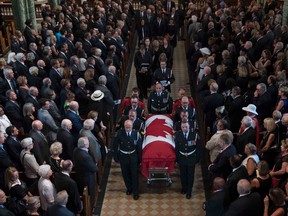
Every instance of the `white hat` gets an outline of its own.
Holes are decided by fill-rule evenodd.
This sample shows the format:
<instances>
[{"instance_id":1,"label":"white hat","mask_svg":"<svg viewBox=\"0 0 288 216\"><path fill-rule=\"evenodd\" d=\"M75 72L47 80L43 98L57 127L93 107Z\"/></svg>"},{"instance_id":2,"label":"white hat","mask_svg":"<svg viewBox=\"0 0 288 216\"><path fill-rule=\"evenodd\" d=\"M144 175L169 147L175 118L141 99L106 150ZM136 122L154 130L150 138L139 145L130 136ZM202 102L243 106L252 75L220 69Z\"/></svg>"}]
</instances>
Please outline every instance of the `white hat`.
<instances>
[{"instance_id":1,"label":"white hat","mask_svg":"<svg viewBox=\"0 0 288 216\"><path fill-rule=\"evenodd\" d=\"M46 177L48 173L51 169L50 165L46 164L45 165L41 165L39 168L38 174L42 177Z\"/></svg>"},{"instance_id":2,"label":"white hat","mask_svg":"<svg viewBox=\"0 0 288 216\"><path fill-rule=\"evenodd\" d=\"M17 53L16 56L16 60L18 61L22 60L20 59L25 56L23 53Z\"/></svg>"},{"instance_id":3,"label":"white hat","mask_svg":"<svg viewBox=\"0 0 288 216\"><path fill-rule=\"evenodd\" d=\"M211 55L211 51L206 47L200 49L201 53L208 55Z\"/></svg>"},{"instance_id":4,"label":"white hat","mask_svg":"<svg viewBox=\"0 0 288 216\"><path fill-rule=\"evenodd\" d=\"M91 99L94 101L98 101L102 99L104 97L104 93L102 91L98 90L96 90L96 92L95 90L91 96Z\"/></svg>"},{"instance_id":5,"label":"white hat","mask_svg":"<svg viewBox=\"0 0 288 216\"><path fill-rule=\"evenodd\" d=\"M258 115L257 111L255 110L257 109L255 105L254 104L250 104L246 107L243 107L242 110L253 113L253 114Z\"/></svg>"}]
</instances>

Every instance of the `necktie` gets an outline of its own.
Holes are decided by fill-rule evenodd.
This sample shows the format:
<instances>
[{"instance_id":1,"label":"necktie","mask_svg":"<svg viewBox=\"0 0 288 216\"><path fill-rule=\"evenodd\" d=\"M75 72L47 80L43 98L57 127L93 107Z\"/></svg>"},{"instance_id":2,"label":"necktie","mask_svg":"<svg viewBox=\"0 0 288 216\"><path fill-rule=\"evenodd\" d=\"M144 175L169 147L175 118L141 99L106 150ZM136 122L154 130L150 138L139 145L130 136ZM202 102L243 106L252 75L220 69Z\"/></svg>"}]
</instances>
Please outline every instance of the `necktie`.
<instances>
[{"instance_id":1,"label":"necktie","mask_svg":"<svg viewBox=\"0 0 288 216\"><path fill-rule=\"evenodd\" d=\"M188 132L185 132L185 138L187 141L188 136Z\"/></svg>"}]
</instances>

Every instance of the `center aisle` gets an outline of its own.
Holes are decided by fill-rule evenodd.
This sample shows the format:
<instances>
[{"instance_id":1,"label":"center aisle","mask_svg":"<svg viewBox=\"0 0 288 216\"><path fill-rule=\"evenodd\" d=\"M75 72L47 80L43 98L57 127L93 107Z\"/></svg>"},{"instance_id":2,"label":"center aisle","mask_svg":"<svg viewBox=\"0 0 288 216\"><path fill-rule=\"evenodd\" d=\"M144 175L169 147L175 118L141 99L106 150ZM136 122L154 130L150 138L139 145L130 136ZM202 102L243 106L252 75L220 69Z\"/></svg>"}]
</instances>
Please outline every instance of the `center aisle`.
<instances>
[{"instance_id":1,"label":"center aisle","mask_svg":"<svg viewBox=\"0 0 288 216\"><path fill-rule=\"evenodd\" d=\"M133 200L133 196L127 196L125 187L121 172L120 164L115 163L112 159L112 162L107 184L101 212L101 216L111 216L115 215L120 216L124 215L139 216L167 215L182 216L188 215L191 216L199 216L206 215L202 209L202 205L205 200L205 196L201 168L200 164L196 164L194 185L192 193L192 197L189 201L185 196L181 194L181 186L179 174L179 170L177 166L171 176L173 182L170 186L166 186L164 181L152 182L150 186L146 186L146 179L140 174L139 182L140 186L139 189L140 197L138 201ZM177 92L180 87L186 88L186 91L189 95L190 91L189 85L185 84L189 81L188 75L187 64L185 52L184 41L179 41L174 51L174 59L173 72L175 77L175 81L171 87L172 92L171 95L174 101L177 97ZM126 96L130 96L131 89L136 86L135 67L132 65Z\"/></svg>"}]
</instances>

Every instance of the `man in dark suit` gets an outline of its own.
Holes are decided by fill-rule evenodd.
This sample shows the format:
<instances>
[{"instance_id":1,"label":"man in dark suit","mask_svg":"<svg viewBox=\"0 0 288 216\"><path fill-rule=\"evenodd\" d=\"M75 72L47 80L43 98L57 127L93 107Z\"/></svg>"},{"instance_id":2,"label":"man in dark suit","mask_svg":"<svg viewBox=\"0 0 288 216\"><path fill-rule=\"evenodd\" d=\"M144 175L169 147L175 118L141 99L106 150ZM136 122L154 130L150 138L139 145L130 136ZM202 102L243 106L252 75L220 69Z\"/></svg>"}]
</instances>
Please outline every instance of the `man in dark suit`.
<instances>
[{"instance_id":1,"label":"man in dark suit","mask_svg":"<svg viewBox=\"0 0 288 216\"><path fill-rule=\"evenodd\" d=\"M50 206L47 210L47 216L54 216L58 215L69 216L74 216L75 214L69 210L67 209L66 204L68 201L68 195L67 191L63 190L59 192L58 191L55 201L55 205Z\"/></svg>"},{"instance_id":2,"label":"man in dark suit","mask_svg":"<svg viewBox=\"0 0 288 216\"><path fill-rule=\"evenodd\" d=\"M90 32L86 32L84 35L84 39L82 44L83 46L83 48L85 52L88 56L91 56L91 52L92 46L93 48L91 41L90 43L91 38L91 34Z\"/></svg>"},{"instance_id":3,"label":"man in dark suit","mask_svg":"<svg viewBox=\"0 0 288 216\"><path fill-rule=\"evenodd\" d=\"M256 139L256 132L254 128L252 126L253 121L251 117L247 116L244 116L242 119L241 123L241 127L245 128L244 129L242 133L237 137L235 144L236 149L238 154L245 155L244 148L245 150L245 145L249 143L255 143Z\"/></svg>"},{"instance_id":4,"label":"man in dark suit","mask_svg":"<svg viewBox=\"0 0 288 216\"><path fill-rule=\"evenodd\" d=\"M253 216L262 216L264 207L263 206L263 201L260 196L257 192L251 193L251 186L248 180L244 179L242 179L238 182L237 186L237 190L240 196L233 202L231 204L225 215L226 216L234 216L238 215Z\"/></svg>"},{"instance_id":5,"label":"man in dark suit","mask_svg":"<svg viewBox=\"0 0 288 216\"><path fill-rule=\"evenodd\" d=\"M25 63L26 58L25 54L21 53L17 53L16 57L16 61L15 66L16 64L15 72L17 75L18 76L26 76L28 78L30 76L29 69Z\"/></svg>"},{"instance_id":6,"label":"man in dark suit","mask_svg":"<svg viewBox=\"0 0 288 216\"><path fill-rule=\"evenodd\" d=\"M104 92L104 97L105 107L106 111L110 113L111 116L113 113L114 102L112 93L111 92L107 87L106 84L107 84L107 80L106 76L102 75L101 75L98 80L98 85L96 86L96 90L100 90L103 94Z\"/></svg>"},{"instance_id":7,"label":"man in dark suit","mask_svg":"<svg viewBox=\"0 0 288 216\"><path fill-rule=\"evenodd\" d=\"M83 122L78 113L79 106L78 102L74 101L71 101L69 105L69 107L66 113L66 118L70 120L72 122L72 126L71 133L76 137L74 138L78 138L79 132L83 127Z\"/></svg>"},{"instance_id":8,"label":"man in dark suit","mask_svg":"<svg viewBox=\"0 0 288 216\"><path fill-rule=\"evenodd\" d=\"M194 181L194 176L195 166L196 164L199 160L201 155L199 151L199 137L195 130L190 130L190 126L188 122L184 123L181 123L181 130L176 132L175 137L175 143L176 161L178 162L180 169L180 176L182 188L181 192L182 194L186 194L186 198L190 200Z\"/></svg>"},{"instance_id":9,"label":"man in dark suit","mask_svg":"<svg viewBox=\"0 0 288 216\"><path fill-rule=\"evenodd\" d=\"M224 188L225 193L224 200L224 208L227 209L231 203L239 197L239 195L237 191L237 184L240 179L247 179L248 181L248 173L246 168L243 164L242 166L242 160L241 156L237 154L238 155L233 155L229 160L230 164L233 169L229 176L228 176L226 184Z\"/></svg>"},{"instance_id":10,"label":"man in dark suit","mask_svg":"<svg viewBox=\"0 0 288 216\"><path fill-rule=\"evenodd\" d=\"M70 174L73 168L73 164L71 160L64 160L62 164L62 171L60 172L56 172L54 175L54 182L57 192L64 190L66 190L68 194L69 195L67 204L66 207L76 215L77 213L81 212L82 208L82 206L76 182L70 177Z\"/></svg>"},{"instance_id":11,"label":"man in dark suit","mask_svg":"<svg viewBox=\"0 0 288 216\"><path fill-rule=\"evenodd\" d=\"M173 101L168 91L164 91L161 83L157 83L155 86L155 91L151 92L148 99L147 108L149 113L154 114L170 114L172 111L172 105Z\"/></svg>"},{"instance_id":12,"label":"man in dark suit","mask_svg":"<svg viewBox=\"0 0 288 216\"><path fill-rule=\"evenodd\" d=\"M86 87L86 82L83 78L79 78L77 81L77 86L75 90L75 98L76 100L79 104L79 113L82 118L86 117L87 113L87 109L88 105L91 100L90 96L92 92L89 91Z\"/></svg>"},{"instance_id":13,"label":"man in dark suit","mask_svg":"<svg viewBox=\"0 0 288 216\"><path fill-rule=\"evenodd\" d=\"M163 3L164 9L167 15L169 15L171 12L172 8L175 8L175 2L171 0L164 0Z\"/></svg>"},{"instance_id":14,"label":"man in dark suit","mask_svg":"<svg viewBox=\"0 0 288 216\"><path fill-rule=\"evenodd\" d=\"M174 113L173 122L175 123L180 121L181 119L180 115L182 110L184 110L188 112L188 116L189 120L195 120L196 118L196 113L195 108L190 106L189 103L189 98L187 96L183 96L181 99L181 106L177 107L176 108Z\"/></svg>"},{"instance_id":15,"label":"man in dark suit","mask_svg":"<svg viewBox=\"0 0 288 216\"><path fill-rule=\"evenodd\" d=\"M67 43L62 43L61 45L60 43L59 50L60 48L59 54L59 58L62 58L64 60L65 64L65 66L69 66L70 64L70 57L71 57L69 52L69 48Z\"/></svg>"},{"instance_id":16,"label":"man in dark suit","mask_svg":"<svg viewBox=\"0 0 288 216\"><path fill-rule=\"evenodd\" d=\"M20 160L20 153L22 150L22 146L21 148L20 142L17 137L19 134L19 130L13 125L6 128L6 133L8 136L6 139L4 146L5 146L5 149L9 155L11 159L18 171L21 170L19 171L23 170L23 167Z\"/></svg>"},{"instance_id":17,"label":"man in dark suit","mask_svg":"<svg viewBox=\"0 0 288 216\"><path fill-rule=\"evenodd\" d=\"M63 119L61 123L61 129L60 127L57 133L57 141L61 142L62 143L63 151L61 155L62 158L67 160L68 159L73 160L73 153L74 149L77 145L77 141L70 131L72 128L72 122L68 119Z\"/></svg>"},{"instance_id":18,"label":"man in dark suit","mask_svg":"<svg viewBox=\"0 0 288 216\"><path fill-rule=\"evenodd\" d=\"M14 91L17 95L18 90L14 76L14 73L12 69L10 68L7 68L3 69L3 71L4 78L0 80L0 103L4 105L6 101L7 103L8 97L7 99L6 95L7 90L14 90Z\"/></svg>"},{"instance_id":19,"label":"man in dark suit","mask_svg":"<svg viewBox=\"0 0 288 216\"><path fill-rule=\"evenodd\" d=\"M39 94L39 92L37 88L38 87L31 86L28 91L28 93L25 99L25 103L32 103L34 105L36 113L40 108L41 108L37 98Z\"/></svg>"},{"instance_id":20,"label":"man in dark suit","mask_svg":"<svg viewBox=\"0 0 288 216\"><path fill-rule=\"evenodd\" d=\"M32 128L29 133L29 136L33 139L33 143L34 145L32 151L36 159L38 164L43 164L45 160L46 164L49 160L50 155L49 148L49 144L46 138L42 132L40 131L43 129L43 125L41 121L37 120L36 120L32 122Z\"/></svg>"},{"instance_id":21,"label":"man in dark suit","mask_svg":"<svg viewBox=\"0 0 288 216\"><path fill-rule=\"evenodd\" d=\"M0 215L3 216L15 216L15 214L9 210L4 206L7 200L7 196L5 195L4 191L0 189Z\"/></svg>"},{"instance_id":22,"label":"man in dark suit","mask_svg":"<svg viewBox=\"0 0 288 216\"><path fill-rule=\"evenodd\" d=\"M273 109L271 103L272 105L272 101L271 96L267 91L267 88L266 84L263 83L259 83L256 87L256 91L254 92L253 103L257 108L259 123L259 125L262 125L264 119L271 116Z\"/></svg>"},{"instance_id":23,"label":"man in dark suit","mask_svg":"<svg viewBox=\"0 0 288 216\"><path fill-rule=\"evenodd\" d=\"M210 86L210 95L204 98L204 101L203 110L206 116L205 117L205 122L207 127L213 128L213 122L215 121L216 117L215 110L216 108L224 105L224 102L225 100L223 95L219 93L217 93L218 89L218 84L215 82L213 82Z\"/></svg>"},{"instance_id":24,"label":"man in dark suit","mask_svg":"<svg viewBox=\"0 0 288 216\"><path fill-rule=\"evenodd\" d=\"M139 107L139 100L138 96L134 95L133 94L130 100L131 100L131 105L126 106L123 111L123 115L128 115L130 110L135 110L137 114L137 118L142 119L143 121L144 113L144 107L143 109L140 105Z\"/></svg>"},{"instance_id":25,"label":"man in dark suit","mask_svg":"<svg viewBox=\"0 0 288 216\"><path fill-rule=\"evenodd\" d=\"M175 80L175 78L172 72L172 69L166 67L167 65L165 61L161 61L160 64L160 68L156 69L153 75L152 80L152 84L156 84L158 82L162 83L163 87L171 93L171 85Z\"/></svg>"},{"instance_id":26,"label":"man in dark suit","mask_svg":"<svg viewBox=\"0 0 288 216\"><path fill-rule=\"evenodd\" d=\"M214 161L208 166L208 169L211 173L213 179L216 177L221 177L225 179L226 179L231 172L232 170L232 168L229 162L229 158L234 155L236 154L236 150L234 146L233 144L232 146L232 141L231 137L227 134L221 134L218 141L219 143L219 145L222 150L218 155Z\"/></svg>"},{"instance_id":27,"label":"man in dark suit","mask_svg":"<svg viewBox=\"0 0 288 216\"><path fill-rule=\"evenodd\" d=\"M224 200L224 190L225 181L224 179L220 177L216 177L213 182L213 191L211 196L205 203L204 201L203 207L206 213L206 216L223 216L224 214L224 208L223 204Z\"/></svg>"},{"instance_id":28,"label":"man in dark suit","mask_svg":"<svg viewBox=\"0 0 288 216\"><path fill-rule=\"evenodd\" d=\"M75 168L76 174L75 179L77 183L79 191L81 195L85 186L88 186L88 192L90 196L90 200L91 206L94 206L95 196L96 176L96 172L98 172L98 168L94 161L92 157L88 152L89 145L89 141L87 137L82 137L78 139L77 148L74 149L73 154L73 160L75 164Z\"/></svg>"},{"instance_id":29,"label":"man in dark suit","mask_svg":"<svg viewBox=\"0 0 288 216\"><path fill-rule=\"evenodd\" d=\"M147 98L147 89L149 85L149 83L150 71L152 64L152 57L150 52L145 50L145 46L144 45L140 45L139 49L140 50L135 53L134 61L134 65L136 69L136 74L137 86L140 90L140 98Z\"/></svg>"},{"instance_id":30,"label":"man in dark suit","mask_svg":"<svg viewBox=\"0 0 288 216\"><path fill-rule=\"evenodd\" d=\"M15 125L19 130L22 126L23 128L23 122L22 107L18 104L17 100L17 96L15 92L12 90L8 90L6 93L8 100L5 105L5 112L10 121L11 121L12 125Z\"/></svg>"},{"instance_id":31,"label":"man in dark suit","mask_svg":"<svg viewBox=\"0 0 288 216\"><path fill-rule=\"evenodd\" d=\"M50 70L50 78L52 83L51 88L55 91L56 95L60 95L59 94L61 90L61 86L60 83L62 79L62 76L60 70L60 64L58 60L56 59L52 59L50 65L51 63L52 68Z\"/></svg>"},{"instance_id":32,"label":"man in dark suit","mask_svg":"<svg viewBox=\"0 0 288 216\"><path fill-rule=\"evenodd\" d=\"M204 73L202 79L198 82L197 86L196 91L200 93L201 92L206 91L204 90L209 90L208 81L211 79L213 79L213 74L211 72L211 68L209 66L205 66L203 70Z\"/></svg>"},{"instance_id":33,"label":"man in dark suit","mask_svg":"<svg viewBox=\"0 0 288 216\"><path fill-rule=\"evenodd\" d=\"M158 14L156 19L154 20L152 30L152 36L156 37L159 36L164 36L166 33L166 28L167 24L165 20L162 18L162 14Z\"/></svg>"},{"instance_id":34,"label":"man in dark suit","mask_svg":"<svg viewBox=\"0 0 288 216\"><path fill-rule=\"evenodd\" d=\"M131 120L126 120L124 124L124 129L119 130L114 140L113 147L113 155L116 162L120 162L121 169L124 181L127 189L126 194L129 195L133 192L133 200L139 200L138 187L138 162L142 160L139 158L142 148L142 140L140 135L138 131L131 129L133 128L133 124Z\"/></svg>"},{"instance_id":35,"label":"man in dark suit","mask_svg":"<svg viewBox=\"0 0 288 216\"><path fill-rule=\"evenodd\" d=\"M240 87L236 86L232 88L232 92L230 98L229 96L227 101L229 101L229 99L231 99L226 106L226 110L228 111L228 115L230 122L230 130L235 133L238 132L239 128L240 128L241 120L245 113L243 112L242 108L244 105L244 100L242 96L241 95L241 91Z\"/></svg>"},{"instance_id":36,"label":"man in dark suit","mask_svg":"<svg viewBox=\"0 0 288 216\"><path fill-rule=\"evenodd\" d=\"M5 149L4 148L3 144L4 144L6 138L4 133L0 132L0 186L1 188L5 188L5 183L4 176L5 170L9 167L14 166L14 165Z\"/></svg>"}]
</instances>

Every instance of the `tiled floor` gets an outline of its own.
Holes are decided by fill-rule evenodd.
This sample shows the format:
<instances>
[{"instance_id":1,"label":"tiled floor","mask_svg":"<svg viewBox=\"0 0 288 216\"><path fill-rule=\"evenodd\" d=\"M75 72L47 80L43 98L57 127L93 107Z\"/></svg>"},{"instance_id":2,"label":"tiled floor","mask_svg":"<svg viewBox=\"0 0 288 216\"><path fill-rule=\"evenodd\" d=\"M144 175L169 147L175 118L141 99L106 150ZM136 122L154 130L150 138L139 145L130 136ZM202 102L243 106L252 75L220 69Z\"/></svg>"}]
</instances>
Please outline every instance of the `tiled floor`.
<instances>
[{"instance_id":1,"label":"tiled floor","mask_svg":"<svg viewBox=\"0 0 288 216\"><path fill-rule=\"evenodd\" d=\"M195 179L191 200L187 200L184 195L180 194L181 187L178 168L176 167L174 171L171 175L173 183L167 187L165 182L155 181L149 186L146 183L146 179L141 175L139 180L140 182L140 197L138 201L134 201L131 195L129 196L126 195L126 190L121 173L120 165L112 161L101 212L101 216L127 215L138 216L168 215L183 216L187 215L194 216L198 216L205 215L202 209L202 204L205 198L202 175L200 164L196 166ZM189 87L186 83L189 81L188 77L187 64L185 54L184 42L180 41L174 51L174 60L173 71L175 78L175 83L172 84L172 95L173 99L177 99L177 91L180 86L186 88L188 95L190 92ZM132 89L136 84L135 69L132 65L132 70L131 72L126 94L128 97Z\"/></svg>"}]
</instances>

